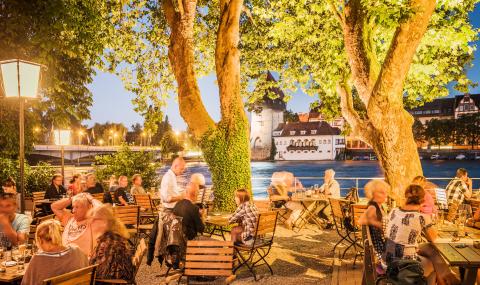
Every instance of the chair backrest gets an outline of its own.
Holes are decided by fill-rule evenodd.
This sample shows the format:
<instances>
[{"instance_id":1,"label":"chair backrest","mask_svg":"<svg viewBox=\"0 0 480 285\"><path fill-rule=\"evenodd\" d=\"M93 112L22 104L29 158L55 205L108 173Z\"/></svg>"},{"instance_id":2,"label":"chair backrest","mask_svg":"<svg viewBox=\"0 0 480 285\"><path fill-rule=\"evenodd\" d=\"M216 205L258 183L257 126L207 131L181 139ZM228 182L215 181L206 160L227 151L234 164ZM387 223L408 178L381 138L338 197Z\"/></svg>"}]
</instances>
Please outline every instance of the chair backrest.
<instances>
[{"instance_id":1,"label":"chair backrest","mask_svg":"<svg viewBox=\"0 0 480 285\"><path fill-rule=\"evenodd\" d=\"M370 234L369 227L364 225L362 227L362 236L364 247L364 273L363 271L364 277L365 285L374 285L376 280L375 257L375 253L372 242Z\"/></svg>"},{"instance_id":2,"label":"chair backrest","mask_svg":"<svg viewBox=\"0 0 480 285\"><path fill-rule=\"evenodd\" d=\"M275 233L278 214L278 211L271 211L267 212L260 213L257 222L257 227L255 233L253 247L258 239L262 239L263 242L273 242L274 235Z\"/></svg>"},{"instance_id":3,"label":"chair backrest","mask_svg":"<svg viewBox=\"0 0 480 285\"><path fill-rule=\"evenodd\" d=\"M359 223L360 218L363 213L367 210L368 206L369 205L363 204L352 204L352 210L353 226L357 227L359 230L361 227L361 225Z\"/></svg>"},{"instance_id":4,"label":"chair backrest","mask_svg":"<svg viewBox=\"0 0 480 285\"><path fill-rule=\"evenodd\" d=\"M125 225L136 226L138 227L139 221L139 208L141 207L134 205L128 205L126 206L117 206L113 207L113 211L115 216L121 220Z\"/></svg>"},{"instance_id":5,"label":"chair backrest","mask_svg":"<svg viewBox=\"0 0 480 285\"><path fill-rule=\"evenodd\" d=\"M472 213L476 213L475 212L479 207L480 209L480 201L476 199L472 199L467 201L469 202L469 203L472 209Z\"/></svg>"},{"instance_id":6,"label":"chair backrest","mask_svg":"<svg viewBox=\"0 0 480 285\"><path fill-rule=\"evenodd\" d=\"M142 238L139 243L135 252L135 254L132 259L132 262L135 269L134 273L134 277L138 271L138 270L147 251L147 247L145 241L146 240Z\"/></svg>"},{"instance_id":7,"label":"chair backrest","mask_svg":"<svg viewBox=\"0 0 480 285\"><path fill-rule=\"evenodd\" d=\"M448 201L447 197L446 190L442 188L435 188L436 199L436 203L439 209L445 210L448 209Z\"/></svg>"},{"instance_id":8,"label":"chair backrest","mask_svg":"<svg viewBox=\"0 0 480 285\"><path fill-rule=\"evenodd\" d=\"M97 200L103 203L104 193L94 193L96 194L91 194L92 197Z\"/></svg>"},{"instance_id":9,"label":"chair backrest","mask_svg":"<svg viewBox=\"0 0 480 285\"><path fill-rule=\"evenodd\" d=\"M184 275L189 276L231 276L233 268L233 258L234 248L233 241L220 241L216 240L200 241L193 240L187 242L185 270Z\"/></svg>"},{"instance_id":10,"label":"chair backrest","mask_svg":"<svg viewBox=\"0 0 480 285\"><path fill-rule=\"evenodd\" d=\"M93 265L81 269L48 279L45 279L43 282L44 285L93 285L95 282L95 272L97 265Z\"/></svg>"},{"instance_id":11,"label":"chair backrest","mask_svg":"<svg viewBox=\"0 0 480 285\"><path fill-rule=\"evenodd\" d=\"M197 192L197 194L196 203L201 204L199 203L204 203L208 204L208 203L212 202L211 198L213 190L214 189L210 187L206 187Z\"/></svg>"},{"instance_id":12,"label":"chair backrest","mask_svg":"<svg viewBox=\"0 0 480 285\"><path fill-rule=\"evenodd\" d=\"M149 211L155 211L156 209L156 208L149 194L134 194L134 198L135 202L136 205Z\"/></svg>"},{"instance_id":13,"label":"chair backrest","mask_svg":"<svg viewBox=\"0 0 480 285\"><path fill-rule=\"evenodd\" d=\"M32 192L33 202L37 202L37 201L45 199L44 196L45 198L45 193L46 193L45 191L41 191L39 192Z\"/></svg>"},{"instance_id":14,"label":"chair backrest","mask_svg":"<svg viewBox=\"0 0 480 285\"><path fill-rule=\"evenodd\" d=\"M260 213L271 211L271 204L269 200L254 200L254 204L259 211Z\"/></svg>"}]
</instances>

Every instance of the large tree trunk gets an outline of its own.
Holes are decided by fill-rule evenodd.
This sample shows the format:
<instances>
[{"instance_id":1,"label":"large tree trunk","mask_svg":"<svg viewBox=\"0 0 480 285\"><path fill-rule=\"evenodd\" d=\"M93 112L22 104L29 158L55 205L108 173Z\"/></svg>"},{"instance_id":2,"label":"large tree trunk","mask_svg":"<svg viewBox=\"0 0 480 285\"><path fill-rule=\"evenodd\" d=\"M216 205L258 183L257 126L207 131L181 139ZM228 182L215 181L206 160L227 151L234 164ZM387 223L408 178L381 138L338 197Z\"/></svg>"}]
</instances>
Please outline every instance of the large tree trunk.
<instances>
[{"instance_id":1,"label":"large tree trunk","mask_svg":"<svg viewBox=\"0 0 480 285\"><path fill-rule=\"evenodd\" d=\"M349 64L351 68L351 74L346 75L344 82L338 83L337 90L340 96L342 113L351 126L354 134L372 146L383 168L387 182L392 186L392 196L398 200L403 200L403 191L416 175L422 175L422 170L416 144L412 133L413 117L403 108L403 88L405 79L417 48L426 30L430 19L435 7L435 0L411 0L409 4L413 12L408 19L400 23L392 39L391 44L381 68L371 46L373 41L370 24L361 0L351 0L346 4L343 14L336 13L343 30L345 46ZM352 90L348 87L351 80L367 110L366 116L362 117L358 114L353 106Z\"/></svg>"},{"instance_id":2,"label":"large tree trunk","mask_svg":"<svg viewBox=\"0 0 480 285\"><path fill-rule=\"evenodd\" d=\"M212 176L216 208L224 210L235 210L234 191L240 188L251 189L251 180L248 122L240 93L240 60L238 47L239 37L239 23L243 0L220 0L220 23L218 28L215 55L216 70L220 96L221 120L216 125L206 110L201 99L194 68L194 56L193 31L196 8L196 0L183 0L183 5L178 12L174 10L171 0L163 0L163 8L171 31L169 51L169 60L178 84L178 90L179 106L181 115L195 136L200 141L200 145Z\"/></svg>"}]
</instances>

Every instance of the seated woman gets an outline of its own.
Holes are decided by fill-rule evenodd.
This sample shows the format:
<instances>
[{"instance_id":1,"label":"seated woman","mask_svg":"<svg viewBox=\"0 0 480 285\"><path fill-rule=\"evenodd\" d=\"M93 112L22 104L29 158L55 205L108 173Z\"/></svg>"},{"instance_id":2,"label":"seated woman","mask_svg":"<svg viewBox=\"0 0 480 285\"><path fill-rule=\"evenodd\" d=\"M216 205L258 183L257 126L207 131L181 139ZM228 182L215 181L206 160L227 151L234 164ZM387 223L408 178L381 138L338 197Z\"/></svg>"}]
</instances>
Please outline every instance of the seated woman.
<instances>
[{"instance_id":1,"label":"seated woman","mask_svg":"<svg viewBox=\"0 0 480 285\"><path fill-rule=\"evenodd\" d=\"M96 279L119 279L129 281L133 279L134 275L134 268L132 262L132 252L128 242L129 234L124 224L114 216L111 206L104 205L100 207L92 209L90 213L90 218L92 221L92 229L100 235L97 240L97 244L90 258L90 264L98 264L96 271Z\"/></svg>"},{"instance_id":2,"label":"seated woman","mask_svg":"<svg viewBox=\"0 0 480 285\"><path fill-rule=\"evenodd\" d=\"M435 284L436 280L441 284L457 284L458 280L448 266L430 244L426 244L418 245L417 240L423 231L428 241L434 242L437 237L437 232L432 226L431 216L420 212L421 205L424 201L425 191L420 185L412 184L405 189L405 205L400 208L396 208L391 211L388 217L388 221L386 235L387 240L383 259L389 264L397 259L417 259L421 261L424 270L424 274L427 278L428 284Z\"/></svg>"},{"instance_id":3,"label":"seated woman","mask_svg":"<svg viewBox=\"0 0 480 285\"><path fill-rule=\"evenodd\" d=\"M433 214L437 212L437 210L435 206L435 201L434 199L435 195L435 191L436 185L430 182L423 176L418 176L413 179L412 184L416 184L419 185L424 188L425 192L425 194L424 201L420 210L421 213L428 214Z\"/></svg>"},{"instance_id":4,"label":"seated woman","mask_svg":"<svg viewBox=\"0 0 480 285\"><path fill-rule=\"evenodd\" d=\"M371 197L370 201L368 203L368 207L366 211L362 214L359 220L359 224L364 225L368 225L372 241L372 245L379 259L381 259L381 256L385 250L385 238L383 228L383 218L385 217L385 213L383 208L383 204L385 203L387 198L387 194L390 189L390 185L382 180L372 180L365 185L365 192L368 192Z\"/></svg>"},{"instance_id":5,"label":"seated woman","mask_svg":"<svg viewBox=\"0 0 480 285\"><path fill-rule=\"evenodd\" d=\"M296 180L293 174L289 172L284 171L280 172L273 172L271 180L271 185L268 190L270 198L276 208L280 208L284 205L291 213L289 217L285 222L286 227L290 229L294 226L296 222L302 213L304 207L298 202L293 202L290 195L295 189L299 189L303 188L300 182ZM297 183L294 185L295 181Z\"/></svg>"},{"instance_id":6,"label":"seated woman","mask_svg":"<svg viewBox=\"0 0 480 285\"><path fill-rule=\"evenodd\" d=\"M237 244L250 244L253 240L253 236L256 229L259 214L257 209L253 202L250 202L250 197L248 191L245 189L240 189L235 192L235 200L238 207L234 213L229 220L230 223L239 223L239 225L232 228L231 233L231 239Z\"/></svg>"},{"instance_id":7,"label":"seated woman","mask_svg":"<svg viewBox=\"0 0 480 285\"><path fill-rule=\"evenodd\" d=\"M21 283L23 285L39 285L43 284L43 280L70 272L88 266L88 260L86 255L77 247L73 245L65 246L62 243L61 230L61 226L59 222L55 220L47 220L38 225L35 237L37 246L39 247L40 251L33 256L27 267Z\"/></svg>"}]
</instances>

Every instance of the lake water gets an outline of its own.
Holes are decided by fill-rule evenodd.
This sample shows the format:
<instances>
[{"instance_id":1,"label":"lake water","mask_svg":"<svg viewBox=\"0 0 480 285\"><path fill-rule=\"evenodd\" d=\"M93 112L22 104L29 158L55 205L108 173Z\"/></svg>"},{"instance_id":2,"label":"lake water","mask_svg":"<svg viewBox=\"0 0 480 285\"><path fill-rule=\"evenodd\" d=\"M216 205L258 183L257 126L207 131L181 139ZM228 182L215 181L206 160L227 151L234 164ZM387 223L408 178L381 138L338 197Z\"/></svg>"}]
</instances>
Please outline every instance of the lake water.
<instances>
[{"instance_id":1,"label":"lake water","mask_svg":"<svg viewBox=\"0 0 480 285\"><path fill-rule=\"evenodd\" d=\"M255 197L260 198L266 197L266 189L270 182L270 178L273 172L280 171L289 171L299 178L305 187L309 187L317 184L321 185L323 182L323 174L325 170L331 168L335 170L337 179L341 186L342 190L342 195L345 195L349 188L354 186L362 188L370 178L377 177L382 177L383 173L377 161L342 161L292 162L280 161L282 162L251 162L252 174L252 188ZM433 161L427 160L422 162L423 171L425 176L429 178L445 178L440 180L431 180L441 187L445 187L449 181L455 174L456 169L463 167L467 169L470 177L479 179L474 179L474 189L480 188L480 161ZM196 162L188 164L185 176L187 177L196 172L204 173L207 181L207 185L211 185L211 176L209 172L208 167L204 162ZM160 171L161 176L168 168L164 167ZM357 180L354 178L363 178Z\"/></svg>"}]
</instances>

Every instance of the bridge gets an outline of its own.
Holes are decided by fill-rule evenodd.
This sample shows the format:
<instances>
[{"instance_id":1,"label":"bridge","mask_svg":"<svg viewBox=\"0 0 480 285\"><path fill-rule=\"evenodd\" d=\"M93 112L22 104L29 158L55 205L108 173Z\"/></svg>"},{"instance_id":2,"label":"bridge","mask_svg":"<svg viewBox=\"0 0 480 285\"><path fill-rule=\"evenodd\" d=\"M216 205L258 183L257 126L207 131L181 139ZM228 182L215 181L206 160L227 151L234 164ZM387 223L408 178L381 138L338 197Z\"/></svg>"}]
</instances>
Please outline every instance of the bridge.
<instances>
[{"instance_id":1,"label":"bridge","mask_svg":"<svg viewBox=\"0 0 480 285\"><path fill-rule=\"evenodd\" d=\"M69 160L71 161L78 160L84 158L92 158L97 155L101 155L110 154L117 152L123 146L101 146L79 145L69 145L63 146L64 156L65 160ZM34 145L34 151L30 154L38 156L52 158L61 158L62 146L54 145ZM137 152L140 151L150 152L154 152L156 158L161 158L161 153L159 147L137 146L129 146L130 150Z\"/></svg>"}]
</instances>

